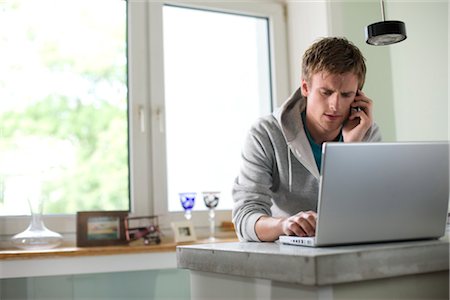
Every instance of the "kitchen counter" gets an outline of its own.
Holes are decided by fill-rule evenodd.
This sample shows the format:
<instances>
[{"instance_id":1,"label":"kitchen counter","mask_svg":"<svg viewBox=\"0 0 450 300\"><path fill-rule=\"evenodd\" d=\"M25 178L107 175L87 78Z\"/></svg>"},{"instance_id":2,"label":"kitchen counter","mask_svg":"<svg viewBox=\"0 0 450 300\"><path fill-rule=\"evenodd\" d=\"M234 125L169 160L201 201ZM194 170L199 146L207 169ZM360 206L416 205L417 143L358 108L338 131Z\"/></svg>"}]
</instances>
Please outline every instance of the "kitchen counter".
<instances>
[{"instance_id":1,"label":"kitchen counter","mask_svg":"<svg viewBox=\"0 0 450 300\"><path fill-rule=\"evenodd\" d=\"M220 289L227 294L235 292L237 298L258 298L269 293L273 298L306 293L309 299L337 299L353 296L360 299L383 298L384 292L401 299L411 297L410 293L430 299L448 299L449 239L448 234L439 240L410 241L318 248L312 248L274 243L231 243L177 246L177 267L191 270L192 299L206 298L219 294ZM248 292L249 288L255 292ZM219 287L224 286L225 291Z\"/></svg>"}]
</instances>

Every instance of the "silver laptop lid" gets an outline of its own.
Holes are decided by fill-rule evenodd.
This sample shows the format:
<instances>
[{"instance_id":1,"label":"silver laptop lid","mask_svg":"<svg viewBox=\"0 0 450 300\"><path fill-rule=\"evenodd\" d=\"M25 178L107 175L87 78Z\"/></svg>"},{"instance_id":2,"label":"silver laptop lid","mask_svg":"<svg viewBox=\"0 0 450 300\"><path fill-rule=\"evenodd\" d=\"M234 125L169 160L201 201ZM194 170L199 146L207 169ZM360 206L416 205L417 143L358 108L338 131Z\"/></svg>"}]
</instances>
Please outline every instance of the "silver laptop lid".
<instances>
[{"instance_id":1,"label":"silver laptop lid","mask_svg":"<svg viewBox=\"0 0 450 300\"><path fill-rule=\"evenodd\" d=\"M322 170L319 190L318 217L316 239L317 245L326 245L429 238L437 238L444 235L447 217L449 194L449 142L424 142L415 143L326 143L323 148Z\"/></svg>"}]
</instances>

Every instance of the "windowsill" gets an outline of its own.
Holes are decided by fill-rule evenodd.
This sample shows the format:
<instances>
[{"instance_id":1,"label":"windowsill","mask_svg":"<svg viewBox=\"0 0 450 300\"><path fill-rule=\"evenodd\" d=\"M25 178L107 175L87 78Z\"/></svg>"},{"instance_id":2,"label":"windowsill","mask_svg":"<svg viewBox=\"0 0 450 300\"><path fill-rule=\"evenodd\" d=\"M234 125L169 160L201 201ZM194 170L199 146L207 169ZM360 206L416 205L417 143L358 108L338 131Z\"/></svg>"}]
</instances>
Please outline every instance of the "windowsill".
<instances>
[{"instance_id":1,"label":"windowsill","mask_svg":"<svg viewBox=\"0 0 450 300\"><path fill-rule=\"evenodd\" d=\"M73 244L69 243L57 248L45 250L25 250L2 247L0 247L0 279L7 278L19 278L49 276L102 273L136 271L156 270L163 269L176 269L176 245L182 245L208 243L208 239L199 239L193 242L176 244L172 238L165 238L160 245L147 245L137 244L118 246L90 247L77 247ZM229 242L238 241L233 231L225 235L221 235L216 242Z\"/></svg>"},{"instance_id":2,"label":"windowsill","mask_svg":"<svg viewBox=\"0 0 450 300\"><path fill-rule=\"evenodd\" d=\"M160 244L146 245L139 243L133 243L129 245L108 246L90 247L77 247L71 243L66 243L59 247L51 249L41 250L25 250L13 248L0 248L0 260L32 259L39 258L71 257L82 256L98 256L124 254L153 253L151 252L175 252L176 246L181 245L202 244L211 242L207 239L199 239L195 241L182 243L174 243L172 239L163 240ZM227 242L233 242L237 241L236 235L231 235L227 237L218 238L214 243Z\"/></svg>"}]
</instances>

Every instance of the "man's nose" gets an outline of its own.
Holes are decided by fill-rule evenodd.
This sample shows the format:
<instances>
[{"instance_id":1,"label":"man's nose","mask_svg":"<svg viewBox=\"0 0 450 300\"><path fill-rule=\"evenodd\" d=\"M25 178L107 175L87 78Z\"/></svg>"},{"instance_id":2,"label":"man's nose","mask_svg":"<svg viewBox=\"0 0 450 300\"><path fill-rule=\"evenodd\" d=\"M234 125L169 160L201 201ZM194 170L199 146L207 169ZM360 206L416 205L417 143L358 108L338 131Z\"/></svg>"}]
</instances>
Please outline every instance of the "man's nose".
<instances>
[{"instance_id":1,"label":"man's nose","mask_svg":"<svg viewBox=\"0 0 450 300\"><path fill-rule=\"evenodd\" d=\"M339 93L335 93L330 97L329 98L329 106L330 110L334 111L338 111L340 103L340 98Z\"/></svg>"}]
</instances>

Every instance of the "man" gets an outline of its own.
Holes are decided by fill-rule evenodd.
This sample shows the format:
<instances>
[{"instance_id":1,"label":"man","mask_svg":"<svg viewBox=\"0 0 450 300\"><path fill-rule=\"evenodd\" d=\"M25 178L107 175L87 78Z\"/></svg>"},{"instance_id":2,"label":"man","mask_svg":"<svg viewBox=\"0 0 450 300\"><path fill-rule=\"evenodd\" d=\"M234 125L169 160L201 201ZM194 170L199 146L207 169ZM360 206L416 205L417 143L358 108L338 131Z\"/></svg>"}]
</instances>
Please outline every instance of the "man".
<instances>
[{"instance_id":1,"label":"man","mask_svg":"<svg viewBox=\"0 0 450 300\"><path fill-rule=\"evenodd\" d=\"M343 142L380 141L381 137L378 126L373 121L373 103L361 90L365 82L366 67L364 58L359 49L344 38L323 38L312 45L303 55L301 87L272 115L261 118L251 128L243 146L241 169L233 188L233 197L235 202L233 210L233 221L240 241L275 241L281 235L315 236L316 217L321 158L321 147L324 142L333 141Z\"/></svg>"}]
</instances>

